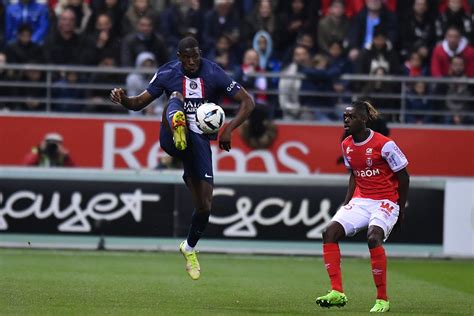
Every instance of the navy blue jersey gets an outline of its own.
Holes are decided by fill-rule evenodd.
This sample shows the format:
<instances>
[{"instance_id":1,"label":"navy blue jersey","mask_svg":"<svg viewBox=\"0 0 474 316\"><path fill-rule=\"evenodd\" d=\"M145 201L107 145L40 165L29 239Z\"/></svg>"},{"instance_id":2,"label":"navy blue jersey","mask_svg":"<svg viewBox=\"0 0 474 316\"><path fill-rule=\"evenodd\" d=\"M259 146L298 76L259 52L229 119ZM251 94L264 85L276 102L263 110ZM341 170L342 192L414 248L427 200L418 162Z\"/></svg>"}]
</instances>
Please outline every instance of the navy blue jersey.
<instances>
[{"instance_id":1,"label":"navy blue jersey","mask_svg":"<svg viewBox=\"0 0 474 316\"><path fill-rule=\"evenodd\" d=\"M175 91L181 92L185 99L184 108L187 117L187 121L189 129L194 132L200 134L202 133L196 125L195 118L196 109L202 104L208 102L212 102L218 104L219 99L223 94L232 97L240 90L240 86L224 72L224 70L215 63L202 57L200 69L195 78L190 78L184 75L183 71L182 64L179 60L172 61L160 67L150 82L147 91L155 98L160 97L164 91L168 97Z\"/></svg>"}]
</instances>

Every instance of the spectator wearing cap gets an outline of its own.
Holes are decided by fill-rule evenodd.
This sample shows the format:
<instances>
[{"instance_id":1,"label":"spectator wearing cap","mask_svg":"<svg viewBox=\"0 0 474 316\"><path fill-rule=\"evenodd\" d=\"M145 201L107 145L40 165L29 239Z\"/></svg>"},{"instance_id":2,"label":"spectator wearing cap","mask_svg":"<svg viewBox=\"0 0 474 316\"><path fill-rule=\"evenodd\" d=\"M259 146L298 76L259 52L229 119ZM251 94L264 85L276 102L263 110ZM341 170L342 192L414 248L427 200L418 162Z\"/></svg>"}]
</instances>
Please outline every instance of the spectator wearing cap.
<instances>
[{"instance_id":1,"label":"spectator wearing cap","mask_svg":"<svg viewBox=\"0 0 474 316\"><path fill-rule=\"evenodd\" d=\"M22 24L19 28L17 36L17 40L7 45L6 50L5 50L9 63L23 64L35 59L40 63L44 62L44 52L42 48L37 44L32 41L32 27L28 24Z\"/></svg>"},{"instance_id":2,"label":"spectator wearing cap","mask_svg":"<svg viewBox=\"0 0 474 316\"><path fill-rule=\"evenodd\" d=\"M380 26L386 30L386 38L392 45L396 44L398 37L398 28L397 17L385 7L382 0L366 0L366 5L354 18L351 24L348 36L348 45L350 49L349 58L353 61L355 61L359 55L361 49L371 46L374 34L374 30L376 26Z\"/></svg>"},{"instance_id":3,"label":"spectator wearing cap","mask_svg":"<svg viewBox=\"0 0 474 316\"><path fill-rule=\"evenodd\" d=\"M460 30L454 26L451 26L446 32L445 39L439 44L435 48L432 55L431 66L431 75L435 77L443 77L449 75L451 60L453 57L458 56L464 60L465 64L465 75L469 77L474 77L474 48L470 46L466 38L462 36Z\"/></svg>"},{"instance_id":4,"label":"spectator wearing cap","mask_svg":"<svg viewBox=\"0 0 474 316\"><path fill-rule=\"evenodd\" d=\"M140 53L146 51L153 52L158 66L162 65L168 61L168 52L163 38L153 31L153 22L150 16L146 15L139 18L136 27L136 31L129 34L122 40L121 55L121 60L122 66L132 67L135 64L136 58Z\"/></svg>"},{"instance_id":5,"label":"spectator wearing cap","mask_svg":"<svg viewBox=\"0 0 474 316\"><path fill-rule=\"evenodd\" d=\"M48 32L49 26L49 15L47 6L44 4L40 4L33 0L21 0L16 3L9 4L6 9L6 17L5 42L8 43L15 40L17 37L17 33L20 25L25 24L29 24L32 28L32 41L36 43L42 43Z\"/></svg>"},{"instance_id":6,"label":"spectator wearing cap","mask_svg":"<svg viewBox=\"0 0 474 316\"><path fill-rule=\"evenodd\" d=\"M57 133L47 133L39 145L35 146L31 149L31 152L26 155L24 159L23 164L28 166L49 167L74 167L75 165L71 157L67 148L63 144L63 138L61 134Z\"/></svg>"}]
</instances>

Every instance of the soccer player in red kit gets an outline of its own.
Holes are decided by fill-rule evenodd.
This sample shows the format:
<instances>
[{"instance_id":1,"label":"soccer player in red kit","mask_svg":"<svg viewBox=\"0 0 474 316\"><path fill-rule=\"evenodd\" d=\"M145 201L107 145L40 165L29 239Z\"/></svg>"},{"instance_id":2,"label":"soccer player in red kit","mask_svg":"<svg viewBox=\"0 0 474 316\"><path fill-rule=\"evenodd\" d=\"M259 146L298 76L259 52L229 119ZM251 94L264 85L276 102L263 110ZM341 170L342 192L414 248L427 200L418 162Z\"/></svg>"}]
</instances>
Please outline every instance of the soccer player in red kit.
<instances>
[{"instance_id":1,"label":"soccer player in red kit","mask_svg":"<svg viewBox=\"0 0 474 316\"><path fill-rule=\"evenodd\" d=\"M316 303L322 307L343 306L348 302L343 290L340 263L341 257L338 242L346 236L352 236L362 229L368 228L367 235L369 249L371 258L372 272L377 291L376 303L370 312L388 312L390 308L386 287L386 256L382 244L388 237L395 224L400 225L403 219L409 184L409 176L406 169L408 162L405 156L393 140L371 130L366 127L367 122L376 119L378 115L377 111L369 102L361 101L356 101L346 108L344 115L344 128L350 135L342 141L343 156L346 167L351 170L348 189L343 205L337 212L323 233L323 258L331 282L332 290L326 295L317 298Z\"/></svg>"}]
</instances>

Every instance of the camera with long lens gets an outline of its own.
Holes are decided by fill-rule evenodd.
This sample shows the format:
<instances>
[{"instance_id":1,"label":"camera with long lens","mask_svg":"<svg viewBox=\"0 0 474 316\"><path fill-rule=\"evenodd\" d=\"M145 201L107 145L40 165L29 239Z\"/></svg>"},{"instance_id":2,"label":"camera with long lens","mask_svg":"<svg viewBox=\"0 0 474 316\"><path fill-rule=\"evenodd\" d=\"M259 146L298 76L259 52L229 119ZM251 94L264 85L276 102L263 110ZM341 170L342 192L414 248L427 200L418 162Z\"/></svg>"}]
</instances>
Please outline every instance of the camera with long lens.
<instances>
[{"instance_id":1,"label":"camera with long lens","mask_svg":"<svg viewBox=\"0 0 474 316\"><path fill-rule=\"evenodd\" d=\"M54 156L58 154L58 152L59 148L57 143L56 142L52 142L48 141L46 144L45 149L45 153L49 156Z\"/></svg>"}]
</instances>

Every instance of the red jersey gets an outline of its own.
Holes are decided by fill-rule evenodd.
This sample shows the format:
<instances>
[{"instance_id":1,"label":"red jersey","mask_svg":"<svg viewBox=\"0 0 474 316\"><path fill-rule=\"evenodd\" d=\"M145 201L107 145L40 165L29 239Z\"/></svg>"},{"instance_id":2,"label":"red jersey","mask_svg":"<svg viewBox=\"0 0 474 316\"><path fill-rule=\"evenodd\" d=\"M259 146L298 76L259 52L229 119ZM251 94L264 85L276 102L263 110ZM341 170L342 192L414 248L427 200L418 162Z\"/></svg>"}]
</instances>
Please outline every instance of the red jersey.
<instances>
[{"instance_id":1,"label":"red jersey","mask_svg":"<svg viewBox=\"0 0 474 316\"><path fill-rule=\"evenodd\" d=\"M408 162L405 156L392 139L370 130L370 135L366 140L360 143L356 143L350 135L342 141L342 148L344 161L347 168L352 169L355 178L356 188L353 197L366 198L377 200L387 199L398 204L398 177L394 174L407 166Z\"/></svg>"}]
</instances>

